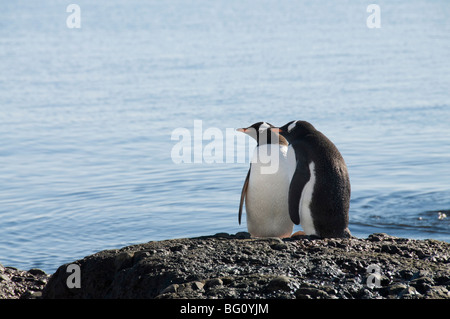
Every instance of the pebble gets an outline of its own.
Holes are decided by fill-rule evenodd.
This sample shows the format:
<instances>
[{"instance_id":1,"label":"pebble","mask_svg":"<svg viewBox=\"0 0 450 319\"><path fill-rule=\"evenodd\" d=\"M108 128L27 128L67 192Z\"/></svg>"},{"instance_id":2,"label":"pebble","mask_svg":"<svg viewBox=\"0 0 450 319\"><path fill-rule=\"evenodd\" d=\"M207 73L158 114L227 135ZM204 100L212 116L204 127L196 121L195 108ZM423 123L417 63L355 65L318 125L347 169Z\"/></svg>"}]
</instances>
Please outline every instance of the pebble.
<instances>
[{"instance_id":1,"label":"pebble","mask_svg":"<svg viewBox=\"0 0 450 319\"><path fill-rule=\"evenodd\" d=\"M204 285L205 284L199 281L194 281L196 282L193 282L191 287L192 287L193 290L199 290L203 289Z\"/></svg>"},{"instance_id":2,"label":"pebble","mask_svg":"<svg viewBox=\"0 0 450 319\"><path fill-rule=\"evenodd\" d=\"M329 299L330 297L327 292L324 291L316 288L303 287L296 290L295 293L296 297L302 299L307 299L311 298L318 299ZM307 297L305 296L309 296L309 298Z\"/></svg>"},{"instance_id":3,"label":"pebble","mask_svg":"<svg viewBox=\"0 0 450 319\"><path fill-rule=\"evenodd\" d=\"M33 275L46 275L46 273L42 270L37 268L33 268L28 271L28 272Z\"/></svg>"},{"instance_id":4,"label":"pebble","mask_svg":"<svg viewBox=\"0 0 450 319\"><path fill-rule=\"evenodd\" d=\"M179 287L179 285L177 284L172 284L162 290L161 293L161 294L170 293L176 293Z\"/></svg>"},{"instance_id":5,"label":"pebble","mask_svg":"<svg viewBox=\"0 0 450 319\"><path fill-rule=\"evenodd\" d=\"M394 295L398 295L403 291L406 289L407 289L407 285L402 283L396 283L398 284L394 284L389 287L389 293Z\"/></svg>"},{"instance_id":6,"label":"pebble","mask_svg":"<svg viewBox=\"0 0 450 319\"><path fill-rule=\"evenodd\" d=\"M274 244L270 246L272 249L282 251L280 250L285 250L289 247L284 243L277 243L275 244Z\"/></svg>"},{"instance_id":7,"label":"pebble","mask_svg":"<svg viewBox=\"0 0 450 319\"><path fill-rule=\"evenodd\" d=\"M432 299L450 299L450 293L448 289L442 286L435 286L427 292L427 296Z\"/></svg>"},{"instance_id":8,"label":"pebble","mask_svg":"<svg viewBox=\"0 0 450 319\"><path fill-rule=\"evenodd\" d=\"M399 297L401 298L405 298L416 297L420 295L420 293L415 289L417 288L411 287L407 287L399 293Z\"/></svg>"},{"instance_id":9,"label":"pebble","mask_svg":"<svg viewBox=\"0 0 450 319\"><path fill-rule=\"evenodd\" d=\"M427 277L420 277L410 281L410 285L416 288L416 290L422 294L426 293L434 284L434 282L431 278Z\"/></svg>"},{"instance_id":10,"label":"pebble","mask_svg":"<svg viewBox=\"0 0 450 319\"><path fill-rule=\"evenodd\" d=\"M207 280L205 284L205 288L210 288L218 286L222 286L223 285L223 281L219 278L212 278L214 279Z\"/></svg>"},{"instance_id":11,"label":"pebble","mask_svg":"<svg viewBox=\"0 0 450 319\"><path fill-rule=\"evenodd\" d=\"M27 271L20 270L14 267L2 267L0 269L0 299L36 299L42 297L42 290L46 284L50 276L40 269L34 268L27 272Z\"/></svg>"},{"instance_id":12,"label":"pebble","mask_svg":"<svg viewBox=\"0 0 450 319\"><path fill-rule=\"evenodd\" d=\"M267 287L267 290L272 291L282 290L285 291L289 291L291 290L290 285L290 281L289 277L285 276L277 276L270 281Z\"/></svg>"}]
</instances>

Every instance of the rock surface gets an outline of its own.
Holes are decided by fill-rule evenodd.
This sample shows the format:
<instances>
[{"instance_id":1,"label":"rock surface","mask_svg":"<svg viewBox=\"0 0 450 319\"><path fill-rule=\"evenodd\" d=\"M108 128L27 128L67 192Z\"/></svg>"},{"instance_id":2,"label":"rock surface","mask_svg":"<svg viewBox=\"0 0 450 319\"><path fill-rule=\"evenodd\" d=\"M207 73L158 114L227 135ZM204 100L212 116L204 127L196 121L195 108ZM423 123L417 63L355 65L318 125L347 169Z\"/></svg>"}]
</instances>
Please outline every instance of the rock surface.
<instances>
[{"instance_id":1,"label":"rock surface","mask_svg":"<svg viewBox=\"0 0 450 319\"><path fill-rule=\"evenodd\" d=\"M304 236L289 239L267 238L261 239L251 238L247 232L234 235L222 233L213 236L152 242L125 247L117 250L106 250L73 262L80 266L81 288L67 288L67 280L71 273L67 271L68 264L62 266L53 274L42 292L42 298L155 298L159 299L182 298L252 298L293 298L314 299L345 298L356 299L379 298L450 298L450 243L433 240L416 240L394 237L384 234L372 234L366 239L316 239Z\"/></svg>"},{"instance_id":2,"label":"rock surface","mask_svg":"<svg viewBox=\"0 0 450 319\"><path fill-rule=\"evenodd\" d=\"M0 299L36 299L42 297L42 291L50 276L40 269L31 269L28 271L24 271L11 267L5 267L0 264Z\"/></svg>"}]
</instances>

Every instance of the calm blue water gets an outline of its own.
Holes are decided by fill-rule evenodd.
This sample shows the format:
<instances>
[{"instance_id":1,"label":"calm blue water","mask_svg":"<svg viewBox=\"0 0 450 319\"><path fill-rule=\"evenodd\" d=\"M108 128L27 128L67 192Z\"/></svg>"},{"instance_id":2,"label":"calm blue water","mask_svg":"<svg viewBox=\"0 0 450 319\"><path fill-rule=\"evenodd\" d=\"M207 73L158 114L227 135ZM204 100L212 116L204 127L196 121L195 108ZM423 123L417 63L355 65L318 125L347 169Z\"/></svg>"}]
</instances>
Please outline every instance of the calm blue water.
<instances>
[{"instance_id":1,"label":"calm blue water","mask_svg":"<svg viewBox=\"0 0 450 319\"><path fill-rule=\"evenodd\" d=\"M364 237L373 232L386 232L395 236L450 240L450 2L446 1L377 1L381 9L381 29L366 28L368 1L224 1L129 1L110 0L106 1L75 1L81 7L81 29L67 29L67 1L6 1L0 12L0 263L22 269L37 267L51 273L60 265L101 250L154 240L247 230L245 222L239 227L237 219L240 192L248 167L248 163L173 164L170 151L176 143L170 136L176 128L184 127L193 132L194 120L202 120L203 130L243 127L264 119L278 126L295 119L308 120L335 142L347 162L352 184L350 229L355 236ZM439 220L439 211L449 216Z\"/></svg>"}]
</instances>

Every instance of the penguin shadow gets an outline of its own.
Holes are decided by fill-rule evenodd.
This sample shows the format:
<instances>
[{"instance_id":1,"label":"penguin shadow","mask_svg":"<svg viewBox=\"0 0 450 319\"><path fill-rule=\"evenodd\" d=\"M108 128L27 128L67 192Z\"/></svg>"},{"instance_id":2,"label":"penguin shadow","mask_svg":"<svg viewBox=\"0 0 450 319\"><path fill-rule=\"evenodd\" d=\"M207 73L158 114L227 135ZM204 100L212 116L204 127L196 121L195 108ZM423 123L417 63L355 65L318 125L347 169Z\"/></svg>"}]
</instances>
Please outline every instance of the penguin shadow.
<instances>
[{"instance_id":1,"label":"penguin shadow","mask_svg":"<svg viewBox=\"0 0 450 319\"><path fill-rule=\"evenodd\" d=\"M311 241L315 240L334 239L359 239L351 234L347 234L347 236L341 237L321 237L317 235L307 235L300 231L299 231L290 236L291 237L282 238L283 241L288 241L288 242L292 241L305 240L309 240Z\"/></svg>"},{"instance_id":2,"label":"penguin shadow","mask_svg":"<svg viewBox=\"0 0 450 319\"><path fill-rule=\"evenodd\" d=\"M288 242L292 241L305 240L305 239L310 240L316 240L325 239L316 235L297 234L294 234L290 237L284 238L281 239L284 241L288 241Z\"/></svg>"}]
</instances>

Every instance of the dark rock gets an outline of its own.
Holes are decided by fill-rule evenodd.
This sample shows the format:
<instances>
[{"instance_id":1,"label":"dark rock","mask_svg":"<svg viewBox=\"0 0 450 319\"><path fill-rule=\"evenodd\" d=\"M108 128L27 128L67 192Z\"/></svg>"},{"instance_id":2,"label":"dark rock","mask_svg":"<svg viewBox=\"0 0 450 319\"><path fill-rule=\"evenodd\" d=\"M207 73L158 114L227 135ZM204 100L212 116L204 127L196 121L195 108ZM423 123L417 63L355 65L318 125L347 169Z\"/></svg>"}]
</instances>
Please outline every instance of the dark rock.
<instances>
[{"instance_id":1,"label":"dark rock","mask_svg":"<svg viewBox=\"0 0 450 319\"><path fill-rule=\"evenodd\" d=\"M388 240L392 240L398 238L389 235L385 233L375 233L368 236L368 240L374 242L378 242Z\"/></svg>"},{"instance_id":2,"label":"dark rock","mask_svg":"<svg viewBox=\"0 0 450 319\"><path fill-rule=\"evenodd\" d=\"M384 252L391 254L397 254L401 253L401 250L394 244L386 244L381 246L381 251Z\"/></svg>"},{"instance_id":3,"label":"dark rock","mask_svg":"<svg viewBox=\"0 0 450 319\"><path fill-rule=\"evenodd\" d=\"M278 290L289 291L291 290L290 283L290 279L286 276L278 276L274 278L268 283L267 290L270 291L276 291Z\"/></svg>"},{"instance_id":4,"label":"dark rock","mask_svg":"<svg viewBox=\"0 0 450 319\"><path fill-rule=\"evenodd\" d=\"M26 290L20 297L20 299L40 299L42 296L42 292L40 291L36 291Z\"/></svg>"},{"instance_id":5,"label":"dark rock","mask_svg":"<svg viewBox=\"0 0 450 319\"><path fill-rule=\"evenodd\" d=\"M450 271L445 261L450 255L449 243L436 241L432 242L397 238L384 234L373 234L367 239L316 239L303 236L296 239L262 238L252 238L246 233L230 234L220 233L213 236L152 242L94 254L76 262L81 265L83 287L78 290L69 290L63 287L66 277L63 266L55 273L43 293L43 298L258 298L428 298L432 296L446 297L445 283L449 280ZM381 287L371 289L367 288L368 266L374 264L379 266ZM439 255L439 259L420 259L418 255ZM430 274L436 274L442 288L436 288L437 282Z\"/></svg>"},{"instance_id":6,"label":"dark rock","mask_svg":"<svg viewBox=\"0 0 450 319\"><path fill-rule=\"evenodd\" d=\"M199 290L203 289L204 285L204 283L198 281L194 281L196 282L193 282L191 286L193 290Z\"/></svg>"},{"instance_id":7,"label":"dark rock","mask_svg":"<svg viewBox=\"0 0 450 319\"><path fill-rule=\"evenodd\" d=\"M115 257L114 264L117 270L120 270L124 268L130 267L132 263L132 259L134 255L134 253L126 251L120 253L116 256Z\"/></svg>"},{"instance_id":8,"label":"dark rock","mask_svg":"<svg viewBox=\"0 0 450 319\"><path fill-rule=\"evenodd\" d=\"M432 299L450 299L450 294L449 290L445 287L441 286L437 286L430 288L427 292L426 297Z\"/></svg>"},{"instance_id":9,"label":"dark rock","mask_svg":"<svg viewBox=\"0 0 450 319\"><path fill-rule=\"evenodd\" d=\"M295 291L295 296L300 299L329 299L330 297L327 292L324 291L316 288L309 288L305 287L303 288L299 288L299 289Z\"/></svg>"},{"instance_id":10,"label":"dark rock","mask_svg":"<svg viewBox=\"0 0 450 319\"><path fill-rule=\"evenodd\" d=\"M395 295L396 296L398 295L406 289L407 289L407 285L402 283L398 283L391 285L389 288L389 294Z\"/></svg>"},{"instance_id":11,"label":"dark rock","mask_svg":"<svg viewBox=\"0 0 450 319\"><path fill-rule=\"evenodd\" d=\"M399 275L400 275L402 279L407 280L411 280L411 279L413 276L413 272L409 269L401 269L403 270L399 271Z\"/></svg>"},{"instance_id":12,"label":"dark rock","mask_svg":"<svg viewBox=\"0 0 450 319\"><path fill-rule=\"evenodd\" d=\"M411 281L415 280L419 278L424 278L429 276L430 275L428 271L426 270L424 270L420 269L420 270L414 273L410 279Z\"/></svg>"},{"instance_id":13,"label":"dark rock","mask_svg":"<svg viewBox=\"0 0 450 319\"><path fill-rule=\"evenodd\" d=\"M27 272L10 267L0 266L0 298L155 298L162 299L185 298L245 298L249 299L270 298L300 298L315 299L338 298L450 298L449 292L450 286L450 244L441 241L405 239L382 234L372 234L367 239L349 238L320 239L307 236L283 239L275 238L252 238L247 232L234 234L221 233L211 236L150 242L112 250L105 250L73 262L81 267L81 288L67 288L68 275L67 268L70 264L60 266L51 278L39 269L31 269ZM368 283L371 275L377 275L381 285L369 288ZM380 274L373 273L373 264Z\"/></svg>"},{"instance_id":14,"label":"dark rock","mask_svg":"<svg viewBox=\"0 0 450 319\"><path fill-rule=\"evenodd\" d=\"M413 287L407 287L399 293L399 297L401 298L408 299L415 299L419 297L420 297L421 294Z\"/></svg>"},{"instance_id":15,"label":"dark rock","mask_svg":"<svg viewBox=\"0 0 450 319\"><path fill-rule=\"evenodd\" d=\"M246 232L240 232L236 233L235 237L238 239L250 239L251 237L250 233Z\"/></svg>"},{"instance_id":16,"label":"dark rock","mask_svg":"<svg viewBox=\"0 0 450 319\"><path fill-rule=\"evenodd\" d=\"M214 279L207 280L205 284L205 288L210 288L218 286L222 286L223 285L223 281L219 278L212 278Z\"/></svg>"},{"instance_id":17,"label":"dark rock","mask_svg":"<svg viewBox=\"0 0 450 319\"><path fill-rule=\"evenodd\" d=\"M3 282L10 281L10 279L7 275L3 274L0 274L0 282L5 281Z\"/></svg>"},{"instance_id":18,"label":"dark rock","mask_svg":"<svg viewBox=\"0 0 450 319\"><path fill-rule=\"evenodd\" d=\"M287 249L288 246L286 244L282 243L276 243L270 246L270 247L275 250L281 250L279 251Z\"/></svg>"},{"instance_id":19,"label":"dark rock","mask_svg":"<svg viewBox=\"0 0 450 319\"><path fill-rule=\"evenodd\" d=\"M37 268L33 268L31 269L27 272L33 275L42 276L44 275L45 277L46 273L42 270Z\"/></svg>"},{"instance_id":20,"label":"dark rock","mask_svg":"<svg viewBox=\"0 0 450 319\"><path fill-rule=\"evenodd\" d=\"M232 238L232 236L230 234L226 233L218 233L214 235L214 237L221 238Z\"/></svg>"},{"instance_id":21,"label":"dark rock","mask_svg":"<svg viewBox=\"0 0 450 319\"><path fill-rule=\"evenodd\" d=\"M179 285L177 284L172 284L170 285L161 291L161 294L170 293L176 293L179 287Z\"/></svg>"},{"instance_id":22,"label":"dark rock","mask_svg":"<svg viewBox=\"0 0 450 319\"><path fill-rule=\"evenodd\" d=\"M0 299L36 299L41 297L43 288L47 283L50 276L40 269L30 269L30 271L23 271L13 267L4 267L0 264Z\"/></svg>"},{"instance_id":23,"label":"dark rock","mask_svg":"<svg viewBox=\"0 0 450 319\"><path fill-rule=\"evenodd\" d=\"M175 252L182 251L187 249L187 246L185 245L180 244L182 245L176 245L169 248L169 249L171 252Z\"/></svg>"},{"instance_id":24,"label":"dark rock","mask_svg":"<svg viewBox=\"0 0 450 319\"><path fill-rule=\"evenodd\" d=\"M431 278L427 277L421 277L410 281L410 285L415 288L419 293L424 294L434 286L434 282Z\"/></svg>"},{"instance_id":25,"label":"dark rock","mask_svg":"<svg viewBox=\"0 0 450 319\"><path fill-rule=\"evenodd\" d=\"M447 274L438 272L435 274L434 274L433 278L437 286L438 285L443 285L445 286L450 285L450 277L448 273Z\"/></svg>"}]
</instances>

